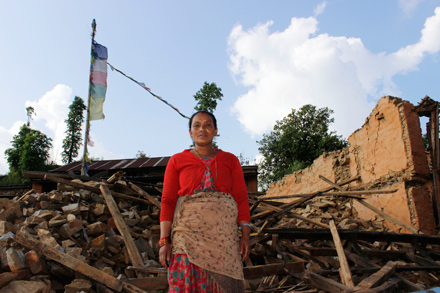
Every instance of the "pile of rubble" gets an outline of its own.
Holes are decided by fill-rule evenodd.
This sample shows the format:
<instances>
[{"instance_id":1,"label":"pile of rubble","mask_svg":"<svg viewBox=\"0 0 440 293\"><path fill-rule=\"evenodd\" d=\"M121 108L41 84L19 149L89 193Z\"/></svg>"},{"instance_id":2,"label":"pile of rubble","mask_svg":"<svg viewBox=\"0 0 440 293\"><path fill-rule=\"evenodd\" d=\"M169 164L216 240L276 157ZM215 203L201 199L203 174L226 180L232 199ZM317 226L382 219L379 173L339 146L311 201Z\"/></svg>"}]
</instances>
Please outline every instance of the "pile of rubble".
<instances>
[{"instance_id":1,"label":"pile of rubble","mask_svg":"<svg viewBox=\"0 0 440 293\"><path fill-rule=\"evenodd\" d=\"M117 173L106 181L100 182L87 177L37 173L28 176L44 178L58 183L58 190L37 194L31 191L24 195L13 199L2 199L0 203L0 292L167 292L166 272L158 262L159 219L161 187L125 181L122 173ZM394 221L406 229L411 228L379 211L376 220L367 222L357 219L352 200L363 201L361 194L393 191L348 191L341 188L348 181L337 185L330 182L329 188L315 193L271 198L259 197L250 198L252 218L251 255L244 268L247 292L352 292L408 292L419 291L437 286L439 282L440 237L417 234L403 234L387 232L383 225L385 220Z\"/></svg>"}]
</instances>

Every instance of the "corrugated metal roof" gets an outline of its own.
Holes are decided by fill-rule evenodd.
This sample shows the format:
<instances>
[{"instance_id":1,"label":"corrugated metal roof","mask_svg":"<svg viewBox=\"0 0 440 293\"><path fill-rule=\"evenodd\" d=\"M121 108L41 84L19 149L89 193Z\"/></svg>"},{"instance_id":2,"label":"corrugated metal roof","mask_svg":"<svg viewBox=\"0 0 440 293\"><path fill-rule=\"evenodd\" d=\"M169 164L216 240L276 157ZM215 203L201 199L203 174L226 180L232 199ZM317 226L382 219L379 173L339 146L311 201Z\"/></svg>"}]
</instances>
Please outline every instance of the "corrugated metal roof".
<instances>
[{"instance_id":1,"label":"corrugated metal roof","mask_svg":"<svg viewBox=\"0 0 440 293\"><path fill-rule=\"evenodd\" d=\"M170 157L156 157L154 158L145 158L129 159L111 160L93 161L89 166L89 171L96 171L115 170L134 169L145 168L166 167ZM81 171L81 161L78 162L74 162L56 169L52 170L52 172L60 172L77 171Z\"/></svg>"}]
</instances>

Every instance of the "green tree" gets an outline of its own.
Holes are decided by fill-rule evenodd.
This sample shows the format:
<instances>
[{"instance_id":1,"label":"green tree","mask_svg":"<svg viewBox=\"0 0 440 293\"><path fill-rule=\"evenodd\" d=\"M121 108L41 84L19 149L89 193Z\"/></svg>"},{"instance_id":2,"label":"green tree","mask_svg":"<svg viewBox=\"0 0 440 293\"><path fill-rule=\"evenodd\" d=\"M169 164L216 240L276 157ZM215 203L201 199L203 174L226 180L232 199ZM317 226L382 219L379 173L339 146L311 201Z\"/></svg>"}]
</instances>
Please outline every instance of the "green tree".
<instances>
[{"instance_id":1,"label":"green tree","mask_svg":"<svg viewBox=\"0 0 440 293\"><path fill-rule=\"evenodd\" d=\"M197 103L194 109L197 111L204 110L212 113L216 110L217 104L217 100L221 101L223 96L221 88L217 87L217 85L213 82L209 84L209 83L205 81L203 87L193 96Z\"/></svg>"},{"instance_id":2,"label":"green tree","mask_svg":"<svg viewBox=\"0 0 440 293\"><path fill-rule=\"evenodd\" d=\"M193 96L197 103L194 108L197 112L203 110L212 113L216 110L217 104L217 100L221 101L223 96L221 88L217 87L217 85L213 82L209 84L209 83L205 81L203 87ZM215 148L219 147L215 141L213 143L213 147ZM194 147L193 143L190 147Z\"/></svg>"},{"instance_id":3,"label":"green tree","mask_svg":"<svg viewBox=\"0 0 440 293\"><path fill-rule=\"evenodd\" d=\"M30 126L30 120L33 120L32 115L34 115L34 114L36 115L35 111L33 107L31 106L30 106L26 108L28 118L27 125L29 128Z\"/></svg>"},{"instance_id":4,"label":"green tree","mask_svg":"<svg viewBox=\"0 0 440 293\"><path fill-rule=\"evenodd\" d=\"M314 160L323 153L340 149L347 146L347 141L340 136L336 135L334 131L329 131L329 125L334 122L334 118L331 118L332 110L326 107L317 109L315 106L309 104L303 106L297 111L293 109L291 113L281 120L276 122L273 130L268 134L264 134L262 139L258 141L260 154L263 158L259 165L259 185L265 189L273 182L281 179L284 175L289 174L306 167L312 164Z\"/></svg>"},{"instance_id":5,"label":"green tree","mask_svg":"<svg viewBox=\"0 0 440 293\"><path fill-rule=\"evenodd\" d=\"M75 96L74 100L69 107L70 111L68 117L65 121L67 126L66 135L65 139L63 141L63 146L62 159L63 163L71 163L76 156L77 158L79 149L81 147L82 143L81 127L84 120L83 112L86 108L83 99L77 96Z\"/></svg>"},{"instance_id":6,"label":"green tree","mask_svg":"<svg viewBox=\"0 0 440 293\"><path fill-rule=\"evenodd\" d=\"M47 161L49 158L49 151L52 146L51 141L53 141L40 131L32 129L24 124L20 129L19 133L13 137L12 143L12 147L6 150L5 153L11 173L18 173L21 177L25 171L27 170L38 171L45 171Z\"/></svg>"},{"instance_id":7,"label":"green tree","mask_svg":"<svg viewBox=\"0 0 440 293\"><path fill-rule=\"evenodd\" d=\"M136 158L149 158L146 153L140 150L139 150L135 157Z\"/></svg>"}]
</instances>

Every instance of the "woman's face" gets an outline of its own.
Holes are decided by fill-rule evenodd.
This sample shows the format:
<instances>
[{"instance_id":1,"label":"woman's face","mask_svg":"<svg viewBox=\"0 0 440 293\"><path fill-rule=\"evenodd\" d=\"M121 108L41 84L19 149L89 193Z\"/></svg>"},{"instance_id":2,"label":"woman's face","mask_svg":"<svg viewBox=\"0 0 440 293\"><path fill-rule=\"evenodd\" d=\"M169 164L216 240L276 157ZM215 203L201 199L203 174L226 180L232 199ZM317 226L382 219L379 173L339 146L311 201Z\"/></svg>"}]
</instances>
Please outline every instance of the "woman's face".
<instances>
[{"instance_id":1,"label":"woman's face","mask_svg":"<svg viewBox=\"0 0 440 293\"><path fill-rule=\"evenodd\" d=\"M212 144L213 139L217 134L217 129L215 129L214 123L210 115L203 113L199 113L193 117L193 118L190 130L189 129L190 136L193 140L196 146L206 146Z\"/></svg>"}]
</instances>

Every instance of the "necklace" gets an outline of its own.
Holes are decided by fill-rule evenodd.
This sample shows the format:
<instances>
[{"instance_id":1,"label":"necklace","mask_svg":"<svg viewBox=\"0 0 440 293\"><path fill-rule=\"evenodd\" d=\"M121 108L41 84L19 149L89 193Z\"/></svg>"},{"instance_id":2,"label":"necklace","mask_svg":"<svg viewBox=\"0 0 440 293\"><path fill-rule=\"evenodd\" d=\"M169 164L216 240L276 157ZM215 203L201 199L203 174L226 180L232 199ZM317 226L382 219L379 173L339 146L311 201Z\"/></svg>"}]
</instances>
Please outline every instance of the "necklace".
<instances>
[{"instance_id":1,"label":"necklace","mask_svg":"<svg viewBox=\"0 0 440 293\"><path fill-rule=\"evenodd\" d=\"M211 174L212 174L212 173L211 169L209 165L200 155L195 147L193 148L198 157L203 163L207 169L208 169ZM216 173L216 177L214 178L217 178L218 172L216 157L216 154L214 149L214 160Z\"/></svg>"},{"instance_id":2,"label":"necklace","mask_svg":"<svg viewBox=\"0 0 440 293\"><path fill-rule=\"evenodd\" d=\"M193 148L199 158L202 159L201 155L199 153L195 147ZM215 149L212 149L214 154L214 158L216 154Z\"/></svg>"}]
</instances>

